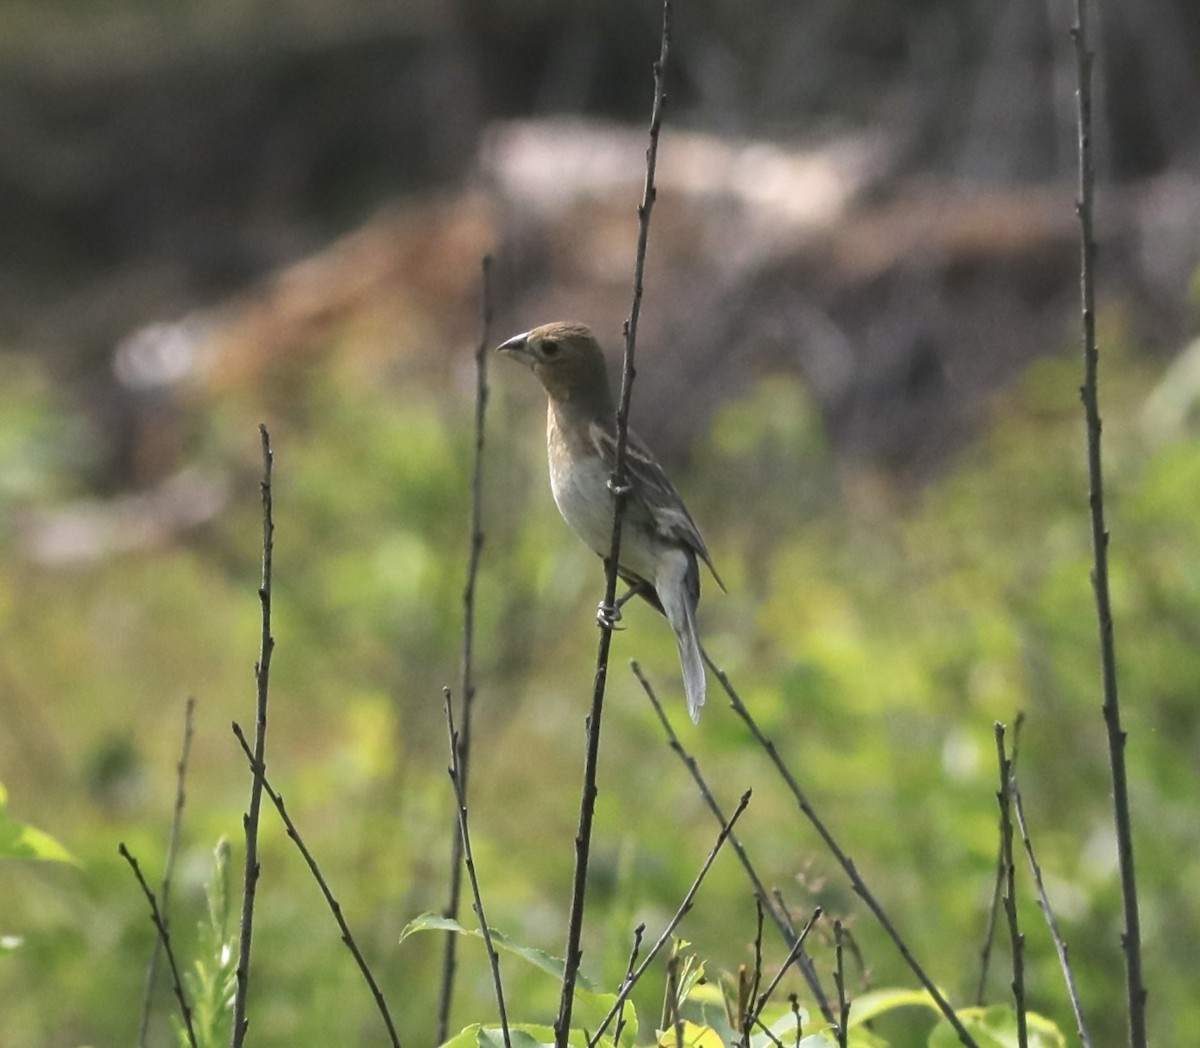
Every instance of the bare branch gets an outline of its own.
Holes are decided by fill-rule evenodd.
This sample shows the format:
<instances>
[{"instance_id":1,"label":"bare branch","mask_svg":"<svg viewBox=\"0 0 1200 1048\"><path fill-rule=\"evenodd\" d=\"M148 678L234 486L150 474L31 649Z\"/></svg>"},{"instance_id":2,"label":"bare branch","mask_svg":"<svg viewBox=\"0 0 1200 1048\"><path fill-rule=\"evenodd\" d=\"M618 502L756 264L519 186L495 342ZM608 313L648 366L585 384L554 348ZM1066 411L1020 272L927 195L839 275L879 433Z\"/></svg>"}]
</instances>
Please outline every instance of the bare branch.
<instances>
[{"instance_id":1,"label":"bare branch","mask_svg":"<svg viewBox=\"0 0 1200 1048\"><path fill-rule=\"evenodd\" d=\"M1058 927L1044 883L1040 866L1036 858L1031 838L1026 825L1021 794L1014 775L1011 784L1014 814L1034 880L1039 906L1044 914L1062 969L1069 997L1075 1016L1081 1044L1085 1048L1091 1048L1091 1039L1084 1016L1069 957L1067 944Z\"/></svg>"},{"instance_id":2,"label":"bare branch","mask_svg":"<svg viewBox=\"0 0 1200 1048\"><path fill-rule=\"evenodd\" d=\"M838 995L839 1008L837 1025L838 1048L848 1048L848 1026L851 1002L846 991L844 956L844 931L842 922L837 919L834 923L835 947L835 972L834 977Z\"/></svg>"},{"instance_id":3,"label":"bare branch","mask_svg":"<svg viewBox=\"0 0 1200 1048\"><path fill-rule=\"evenodd\" d=\"M1024 937L1019 928L1015 887L1015 867L1013 859L1013 830L1010 805L1011 779L1011 763L1006 753L1004 724L997 722L994 727L1000 780L997 796L1000 812L1000 836L1005 882L1004 892L1002 901L1007 920L1011 949L1012 979L1011 985L1017 1021L1017 1036L1019 1048L1028 1048L1028 1037L1024 979Z\"/></svg>"},{"instance_id":4,"label":"bare branch","mask_svg":"<svg viewBox=\"0 0 1200 1048\"><path fill-rule=\"evenodd\" d=\"M820 907L816 907L797 938L796 942L791 949L775 975L762 993L758 995L753 1007L752 1018L756 1023L760 1021L762 1011L776 990L786 972L796 961L802 950L804 942L821 915L822 911Z\"/></svg>"},{"instance_id":5,"label":"bare branch","mask_svg":"<svg viewBox=\"0 0 1200 1048\"><path fill-rule=\"evenodd\" d=\"M680 759L691 775L706 805L720 825L726 821L723 812L702 775L696 760L685 748L671 726L660 701L637 661L633 659L630 666L651 703L667 737L670 748ZM773 897L767 891L748 855L736 834L730 834L729 842L751 882L757 900L776 926L789 949L797 944L797 933L778 894ZM797 964L825 1019L832 1024L834 1018L828 1000L821 986L811 959L803 949L798 957Z\"/></svg>"},{"instance_id":6,"label":"bare branch","mask_svg":"<svg viewBox=\"0 0 1200 1048\"><path fill-rule=\"evenodd\" d=\"M627 965L625 979L629 980L632 976L637 959L645 929L645 923L639 923L634 931L634 940ZM626 1001L622 1001L618 1007L613 1038L614 1045L619 1046L624 1025L624 1009Z\"/></svg>"},{"instance_id":7,"label":"bare branch","mask_svg":"<svg viewBox=\"0 0 1200 1048\"><path fill-rule=\"evenodd\" d=\"M745 810L751 797L749 789L742 797L734 813L722 828L714 845L679 907L656 942L635 971L625 979L618 994L617 1000L608 1014L588 1040L588 1048L593 1048L615 1017L632 990L693 905L695 896L732 828Z\"/></svg>"},{"instance_id":8,"label":"bare branch","mask_svg":"<svg viewBox=\"0 0 1200 1048\"><path fill-rule=\"evenodd\" d=\"M625 461L630 403L635 371L636 335L642 295L650 213L655 199L655 172L665 93L665 77L670 35L670 0L664 0L659 60L654 64L654 92L643 198L638 210L639 232L635 262L633 298L630 315L624 327L625 340L621 392L616 417L616 446L614 468L609 484L615 498L611 548L606 564L604 608L615 608L622 525L625 506ZM582 957L581 941L595 800L601 724L612 638L612 622L599 615L601 623L591 708L586 724L587 742L580 814L575 843L575 862L564 968L558 1015L554 1025L556 1048L567 1048L576 981Z\"/></svg>"},{"instance_id":9,"label":"bare branch","mask_svg":"<svg viewBox=\"0 0 1200 1048\"><path fill-rule=\"evenodd\" d=\"M470 531L467 575L463 595L463 626L460 687L461 707L458 760L464 798L468 792L472 729L472 717L475 694L474 654L475 593L484 539L482 520L482 490L486 408L488 399L487 362L492 322L491 257L486 255L481 262L481 311L480 336L475 355L474 449L471 480ZM437 1044L447 1041L457 961L457 934L448 931L445 939L438 1009ZM451 848L450 867L450 890L444 916L457 921L460 906L462 879L462 837L456 819Z\"/></svg>"},{"instance_id":10,"label":"bare branch","mask_svg":"<svg viewBox=\"0 0 1200 1048\"><path fill-rule=\"evenodd\" d=\"M1108 560L1109 533L1105 521L1101 443L1102 426L1098 401L1098 352L1095 329L1095 242L1093 228L1094 168L1092 134L1092 76L1093 54L1088 45L1086 0L1075 0L1075 23L1071 30L1078 74L1077 101L1079 172L1080 275L1084 377L1080 392L1085 414L1093 565L1092 580L1098 623L1103 693L1103 715L1107 733L1124 921L1122 943L1125 959L1130 1048L1146 1048L1145 989L1142 976L1140 922L1135 869L1132 827L1125 760L1126 735L1121 724L1113 622L1109 589Z\"/></svg>"},{"instance_id":11,"label":"bare branch","mask_svg":"<svg viewBox=\"0 0 1200 1048\"><path fill-rule=\"evenodd\" d=\"M903 958L954 1030L961 1043L968 1048L979 1047L958 1017L953 1008L913 955L909 947L858 872L852 860L847 856L813 808L771 740L766 737L732 685L726 673L712 661L706 651L704 655L706 663L720 682L730 699L732 708L743 721L778 771L800 808L848 877L855 892L862 899L892 940Z\"/></svg>"},{"instance_id":12,"label":"bare branch","mask_svg":"<svg viewBox=\"0 0 1200 1048\"><path fill-rule=\"evenodd\" d=\"M448 771L453 784L457 803L460 834L462 841L464 859L474 898L474 909L479 921L492 973L503 1037L506 1048L511 1048L511 1042L498 956L492 940L491 931L486 916L470 841L468 812L461 766L459 762L460 740L454 721L450 691L447 687L444 691L445 709L449 738L451 761Z\"/></svg>"},{"instance_id":13,"label":"bare branch","mask_svg":"<svg viewBox=\"0 0 1200 1048\"><path fill-rule=\"evenodd\" d=\"M185 993L171 943L170 936L166 921L161 912L154 894L145 880L137 861L122 841L118 849L119 853L130 865L151 909L151 918L167 958L172 975L174 991L180 1007L191 1048L198 1048L192 1021L192 1012Z\"/></svg>"},{"instance_id":14,"label":"bare branch","mask_svg":"<svg viewBox=\"0 0 1200 1048\"><path fill-rule=\"evenodd\" d=\"M268 428L260 424L263 470L261 485L263 531L262 578L259 594L262 611L260 655L255 667L257 691L253 776L249 808L244 818L246 849L238 960L231 1047L242 1048L248 1025L246 1014L254 907L260 870L258 858L258 835L265 766L265 745L270 664L275 642L271 632L271 596L274 526L272 512L272 477L273 455Z\"/></svg>"},{"instance_id":15,"label":"bare branch","mask_svg":"<svg viewBox=\"0 0 1200 1048\"><path fill-rule=\"evenodd\" d=\"M164 914L169 913L170 892L176 859L184 805L186 774L193 732L194 697L188 697L185 708L184 731L179 760L177 764L176 794L164 865L164 871L159 893ZM139 1048L144 1048L148 1032L153 994L162 947L162 939L157 937L147 968L144 986L143 1005L138 1037Z\"/></svg>"},{"instance_id":16,"label":"bare branch","mask_svg":"<svg viewBox=\"0 0 1200 1048\"><path fill-rule=\"evenodd\" d=\"M294 842L315 880L338 926L342 940L350 952L366 982L387 1029L392 1048L400 1048L399 1038L382 992L357 944L349 927L344 918L340 904L334 896L315 859L307 847L286 809L284 799L273 788L264 773L262 780L264 791L275 807L285 827L288 837ZM255 768L254 755L240 725L234 722L233 731L254 772Z\"/></svg>"}]
</instances>

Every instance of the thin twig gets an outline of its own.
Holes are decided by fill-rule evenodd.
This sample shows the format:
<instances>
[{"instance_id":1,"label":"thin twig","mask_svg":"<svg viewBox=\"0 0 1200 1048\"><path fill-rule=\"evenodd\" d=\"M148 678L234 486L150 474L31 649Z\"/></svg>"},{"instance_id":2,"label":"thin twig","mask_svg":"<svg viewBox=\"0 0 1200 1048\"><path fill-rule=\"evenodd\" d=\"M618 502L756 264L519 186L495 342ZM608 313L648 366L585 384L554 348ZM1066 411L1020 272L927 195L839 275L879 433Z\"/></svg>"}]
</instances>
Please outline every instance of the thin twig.
<instances>
[{"instance_id":1,"label":"thin twig","mask_svg":"<svg viewBox=\"0 0 1200 1048\"><path fill-rule=\"evenodd\" d=\"M1000 811L1000 837L1005 875L1003 904L1007 920L1011 950L1012 980L1011 984L1017 1021L1017 1036L1019 1048L1027 1048L1028 1038L1024 977L1024 937L1019 928L1015 883L1015 865L1013 859L1013 829L1011 815L1011 763L1006 753L1004 724L997 722L994 726L1000 781L997 797Z\"/></svg>"},{"instance_id":2,"label":"thin twig","mask_svg":"<svg viewBox=\"0 0 1200 1048\"><path fill-rule=\"evenodd\" d=\"M185 993L171 943L169 931L154 894L145 880L137 861L122 841L119 845L118 851L131 867L142 891L150 906L151 918L167 958L172 975L174 991L182 1013L190 1046L196 1048L197 1042L192 1021L192 1011Z\"/></svg>"},{"instance_id":3,"label":"thin twig","mask_svg":"<svg viewBox=\"0 0 1200 1048\"><path fill-rule=\"evenodd\" d=\"M679 959L678 954L673 952L667 963L667 980L665 1006L666 1012L664 1026L670 1025L675 1035L675 1048L684 1048L683 1024L679 1006L679 981L678 977Z\"/></svg>"},{"instance_id":4,"label":"thin twig","mask_svg":"<svg viewBox=\"0 0 1200 1048\"><path fill-rule=\"evenodd\" d=\"M998 842L993 889L988 911L983 943L980 952L980 971L976 989L975 1002L977 1006L983 1006L986 999L986 985L1003 891L1005 874L1003 842Z\"/></svg>"},{"instance_id":5,"label":"thin twig","mask_svg":"<svg viewBox=\"0 0 1200 1048\"><path fill-rule=\"evenodd\" d=\"M1107 733L1124 922L1122 945L1125 957L1130 1047L1146 1048L1145 989L1142 976L1140 921L1136 882L1132 827L1125 760L1126 734L1121 726L1113 621L1109 589L1108 560L1109 534L1105 520L1098 383L1098 351L1095 328L1095 243L1093 227L1094 168L1092 134L1092 77L1093 53L1089 50L1085 0L1075 0L1075 23L1071 29L1078 74L1078 110L1079 195L1076 208L1080 227L1080 272L1084 377L1080 392L1086 419L1089 500L1093 561L1092 580L1098 623L1103 693L1103 715Z\"/></svg>"},{"instance_id":6,"label":"thin twig","mask_svg":"<svg viewBox=\"0 0 1200 1048\"><path fill-rule=\"evenodd\" d=\"M1044 914L1062 969L1070 1001L1075 1015L1079 1037L1083 1048L1091 1048L1091 1041L1069 958L1068 946L1058 927L1044 883L1040 866L1036 858L1031 838L1026 824L1021 793L1014 775L1011 783L1013 810L1033 877L1039 906Z\"/></svg>"},{"instance_id":7,"label":"thin twig","mask_svg":"<svg viewBox=\"0 0 1200 1048\"><path fill-rule=\"evenodd\" d=\"M800 1048L802 1037L802 1019L798 996L794 993L789 995L789 1004L794 1018L796 1034L796 1041L795 1048Z\"/></svg>"},{"instance_id":8,"label":"thin twig","mask_svg":"<svg viewBox=\"0 0 1200 1048\"><path fill-rule=\"evenodd\" d=\"M484 450L486 408L488 399L487 362L492 322L491 256L484 256L481 263L480 337L475 354L474 450L471 479L470 531L467 575L463 593L463 626L460 687L461 705L458 760L464 797L468 792L472 729L472 715L475 695L474 654L475 593L484 538L482 523L483 454ZM457 961L457 933L446 932L438 1007L437 1044L447 1041ZM462 840L456 821L451 845L449 897L443 916L457 921L461 900L462 872Z\"/></svg>"},{"instance_id":9,"label":"thin twig","mask_svg":"<svg viewBox=\"0 0 1200 1048\"><path fill-rule=\"evenodd\" d=\"M753 1007L752 1017L755 1022L759 1022L763 1010L776 990L784 975L797 959L803 947L803 943L821 915L822 911L818 905L814 910L799 935L795 944L791 949L775 975L765 989L757 995Z\"/></svg>"},{"instance_id":10,"label":"thin twig","mask_svg":"<svg viewBox=\"0 0 1200 1048\"><path fill-rule=\"evenodd\" d=\"M185 708L184 731L179 760L177 764L176 795L164 864L164 871L159 893L163 914L169 914L170 892L176 859L185 799L186 774L193 732L194 697L188 697ZM139 1048L144 1048L148 1033L152 1000L162 948L162 938L156 938L147 968L144 985L143 1006L138 1037Z\"/></svg>"},{"instance_id":11,"label":"thin twig","mask_svg":"<svg viewBox=\"0 0 1200 1048\"><path fill-rule=\"evenodd\" d=\"M257 690L253 774L249 808L244 820L246 851L234 1012L231 1039L232 1048L242 1048L248 1026L246 1014L254 907L260 870L258 858L258 835L265 766L265 746L270 664L275 642L271 632L271 594L274 526L272 511L272 477L273 455L267 426L260 424L263 471L261 487L263 530L262 577L259 593L262 615L260 655L255 667Z\"/></svg>"},{"instance_id":12,"label":"thin twig","mask_svg":"<svg viewBox=\"0 0 1200 1048\"><path fill-rule=\"evenodd\" d=\"M637 959L645 929L645 923L639 923L634 931L634 939L627 965L625 980L631 979ZM620 1046L621 1036L625 1023L624 1014L625 1001L621 1001L618 1009L614 1028L613 1045Z\"/></svg>"},{"instance_id":13,"label":"thin twig","mask_svg":"<svg viewBox=\"0 0 1200 1048\"><path fill-rule=\"evenodd\" d=\"M344 918L341 906L333 894L315 859L306 845L288 812L283 798L272 786L264 774L262 778L264 791L275 807L285 827L288 836L295 844L318 886L338 926L342 941L349 950L367 985L384 1022L393 1048L400 1048L400 1041L389 1010L381 990ZM240 725L234 721L233 731L253 771L255 767L254 756L249 743Z\"/></svg>"},{"instance_id":14,"label":"thin twig","mask_svg":"<svg viewBox=\"0 0 1200 1048\"><path fill-rule=\"evenodd\" d=\"M659 60L654 64L654 91L643 197L638 209L639 232L634 271L634 289L630 315L624 326L625 338L621 393L615 421L616 443L614 467L609 483L615 501L610 554L606 562L604 609L614 608L626 492L625 462L631 394L635 373L635 354L637 327L643 293L643 280L650 214L656 194L655 177L658 143L665 97L665 76L670 34L670 0L664 0ZM575 862L563 975L558 1015L554 1025L556 1048L567 1048L576 982L582 957L581 943L593 818L597 791L597 774L601 725L612 637L612 621L602 615L591 706L586 724L587 742L579 821L575 841Z\"/></svg>"},{"instance_id":15,"label":"thin twig","mask_svg":"<svg viewBox=\"0 0 1200 1048\"><path fill-rule=\"evenodd\" d=\"M676 912L639 966L622 984L616 1001L597 1029L588 1040L588 1048L594 1048L635 986L676 928L690 910L699 889L734 825L745 810L751 798L751 792L747 789L730 819L723 826L714 845Z\"/></svg>"},{"instance_id":16,"label":"thin twig","mask_svg":"<svg viewBox=\"0 0 1200 1048\"><path fill-rule=\"evenodd\" d=\"M474 910L478 918L492 974L505 1047L511 1048L510 1034L498 956L492 940L491 931L486 916L471 846L467 804L459 761L460 738L455 726L450 691L447 687L444 691L444 703L448 730L451 762L448 771L453 785L457 803L460 834L463 845L463 855L474 898Z\"/></svg>"},{"instance_id":17,"label":"thin twig","mask_svg":"<svg viewBox=\"0 0 1200 1048\"><path fill-rule=\"evenodd\" d=\"M846 990L843 937L844 930L841 920L836 920L834 924L835 946L835 969L834 978L837 991L839 1008L837 1025L838 1048L848 1048L848 1026L851 1003Z\"/></svg>"},{"instance_id":18,"label":"thin twig","mask_svg":"<svg viewBox=\"0 0 1200 1048\"><path fill-rule=\"evenodd\" d=\"M651 703L667 737L669 746L680 759L690 774L707 806L720 825L727 820L700 770L697 761L685 748L673 729L656 693L637 661L632 660L631 668ZM789 949L796 945L797 933L778 892L772 898L761 880L745 849L736 834L730 834L729 843L737 856L750 881L756 897L776 926ZM812 960L806 951L801 951L797 964L824 1018L832 1024L834 1018L829 1002L817 976Z\"/></svg>"},{"instance_id":19,"label":"thin twig","mask_svg":"<svg viewBox=\"0 0 1200 1048\"><path fill-rule=\"evenodd\" d=\"M765 1035L770 1042L777 1048L787 1048L780 1039L761 1018L755 1016L752 1024L758 1027Z\"/></svg>"},{"instance_id":20,"label":"thin twig","mask_svg":"<svg viewBox=\"0 0 1200 1048\"><path fill-rule=\"evenodd\" d=\"M786 928L785 941L789 947L794 941L797 931L788 906L781 890L777 887L772 889L771 896L776 910L776 914L783 928ZM823 990L821 990L821 999L824 1000ZM805 955L806 961L810 959Z\"/></svg>"},{"instance_id":21,"label":"thin twig","mask_svg":"<svg viewBox=\"0 0 1200 1048\"><path fill-rule=\"evenodd\" d=\"M703 652L706 663L720 682L730 699L732 708L743 721L778 771L800 808L848 877L854 891L866 904L895 945L903 958L954 1030L961 1043L969 1048L979 1047L944 996L920 964L857 870L854 863L844 852L813 808L771 740L766 737L732 685L726 673L715 664L707 652Z\"/></svg>"},{"instance_id":22,"label":"thin twig","mask_svg":"<svg viewBox=\"0 0 1200 1048\"><path fill-rule=\"evenodd\" d=\"M983 1006L986 1000L986 984L989 971L991 956L1006 876L1004 842L1001 838L997 844L997 852L993 890L988 912L983 945L980 952L981 963L975 998L976 1006ZM1014 722L1010 775L1015 778L1021 728L1024 722L1024 713L1019 711Z\"/></svg>"},{"instance_id":23,"label":"thin twig","mask_svg":"<svg viewBox=\"0 0 1200 1048\"><path fill-rule=\"evenodd\" d=\"M756 928L754 942L754 964L746 996L749 1005L743 1016L742 1029L742 1048L750 1048L750 1034L757 1012L754 1005L757 999L762 976L762 941L764 914L762 902L756 896Z\"/></svg>"}]
</instances>

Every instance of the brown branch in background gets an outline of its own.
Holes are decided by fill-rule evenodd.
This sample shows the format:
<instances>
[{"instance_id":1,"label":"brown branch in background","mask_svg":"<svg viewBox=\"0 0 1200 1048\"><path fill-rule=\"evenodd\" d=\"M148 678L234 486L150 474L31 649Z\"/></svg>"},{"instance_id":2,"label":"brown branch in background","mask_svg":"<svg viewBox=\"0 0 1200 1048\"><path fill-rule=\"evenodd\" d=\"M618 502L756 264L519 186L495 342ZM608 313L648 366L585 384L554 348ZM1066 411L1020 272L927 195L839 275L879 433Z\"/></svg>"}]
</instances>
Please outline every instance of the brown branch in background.
<instances>
[{"instance_id":1,"label":"brown branch in background","mask_svg":"<svg viewBox=\"0 0 1200 1048\"><path fill-rule=\"evenodd\" d=\"M264 791L275 807L284 825L288 836L296 846L314 878L338 926L342 941L349 950L366 982L387 1029L391 1045L395 1048L400 1048L400 1041L384 997L344 918L340 904L334 896L315 859L304 842L297 828L287 812L284 800L263 773L262 780ZM240 724L233 722L233 731L251 767L252 772L257 771L253 752Z\"/></svg>"},{"instance_id":2,"label":"brown branch in background","mask_svg":"<svg viewBox=\"0 0 1200 1048\"><path fill-rule=\"evenodd\" d=\"M692 907L695 897L708 872L737 821L745 810L751 798L751 791L747 790L730 819L723 825L715 843L679 907L639 966L622 984L616 1001L609 1012L588 1040L588 1048L594 1048L646 970Z\"/></svg>"},{"instance_id":3,"label":"brown branch in background","mask_svg":"<svg viewBox=\"0 0 1200 1048\"><path fill-rule=\"evenodd\" d=\"M187 767L193 734L194 697L189 697L185 705L184 731L179 760L177 764L176 794L165 859L163 876L159 891L163 914L169 913L170 892L176 859L185 799L185 787ZM148 1032L153 994L162 948L162 937L156 937L145 978L142 1011L137 1042L140 1048L144 1048Z\"/></svg>"},{"instance_id":4,"label":"brown branch in background","mask_svg":"<svg viewBox=\"0 0 1200 1048\"><path fill-rule=\"evenodd\" d=\"M614 467L608 484L614 496L614 514L610 554L607 560L603 611L615 608L622 525L626 496L625 462L631 394L635 373L636 336L641 303L650 214L655 198L655 172L665 93L665 78L670 36L670 0L664 0L659 58L654 66L654 91L643 197L638 209L639 233L635 261L633 297L630 315L624 326L625 343L620 400L616 415L616 445ZM558 1015L554 1025L556 1048L567 1048L577 976L582 957L581 944L592 828L594 814L601 724L613 630L611 615L598 615L601 624L590 712L586 722L587 742L579 821L575 839L575 861L564 968Z\"/></svg>"},{"instance_id":5,"label":"brown branch in background","mask_svg":"<svg viewBox=\"0 0 1200 1048\"><path fill-rule=\"evenodd\" d=\"M1069 957L1067 944L1060 931L1045 888L1040 866L1035 856L1031 838L1027 830L1021 794L1014 774L1011 783L1013 810L1033 877L1039 906L1044 914L1062 969L1070 1000L1075 1016L1082 1048L1091 1048L1091 1039L1084 1016Z\"/></svg>"},{"instance_id":6,"label":"brown branch in background","mask_svg":"<svg viewBox=\"0 0 1200 1048\"><path fill-rule=\"evenodd\" d=\"M848 1026L851 1002L846 991L844 956L844 930L841 920L835 920L834 925L835 949L835 966L834 979L837 991L839 1008L836 1026L839 1048L848 1048Z\"/></svg>"},{"instance_id":7,"label":"brown branch in background","mask_svg":"<svg viewBox=\"0 0 1200 1048\"><path fill-rule=\"evenodd\" d=\"M265 745L270 664L275 642L271 632L271 596L274 527L272 511L272 477L273 455L267 426L260 425L263 471L261 487L263 530L262 577L259 593L262 612L260 655L255 667L257 690L253 775L249 808L244 818L246 849L238 960L231 1041L232 1048L242 1048L248 1025L246 1014L254 906L260 870L258 859L258 835L265 766Z\"/></svg>"},{"instance_id":8,"label":"brown branch in background","mask_svg":"<svg viewBox=\"0 0 1200 1048\"><path fill-rule=\"evenodd\" d=\"M478 918L492 974L505 1048L511 1048L511 1042L498 956L492 940L491 930L487 920L470 841L467 803L459 758L461 740L455 726L450 690L446 688L444 692L445 715L447 722L451 762L448 770L454 789L456 799L460 834L462 841L464 862L471 885L474 901L474 910Z\"/></svg>"},{"instance_id":9,"label":"brown branch in background","mask_svg":"<svg viewBox=\"0 0 1200 1048\"><path fill-rule=\"evenodd\" d=\"M927 991L964 1046L978 1048L978 1044L966 1029L952 1007L918 961L876 898L858 872L853 862L844 852L813 808L771 740L765 736L723 670L715 664L707 652L703 652L705 662L720 682L730 699L732 707L745 724L777 770L803 813L848 877L854 891L864 902L896 946L902 957Z\"/></svg>"},{"instance_id":10,"label":"brown branch in background","mask_svg":"<svg viewBox=\"0 0 1200 1048\"><path fill-rule=\"evenodd\" d=\"M1092 82L1093 54L1088 45L1086 0L1075 0L1075 22L1071 30L1078 72L1077 113L1078 124L1079 192L1076 209L1080 227L1080 275L1084 377L1080 392L1085 414L1093 563L1092 580L1098 622L1103 693L1103 715L1107 733L1124 922L1122 943L1125 959L1130 1048L1146 1048L1145 989L1142 976L1140 923L1125 756L1126 735L1121 726L1113 622L1108 579L1108 553L1109 535L1105 521L1098 384L1098 352L1095 329L1095 244L1093 228L1094 163L1093 159Z\"/></svg>"},{"instance_id":11,"label":"brown branch in background","mask_svg":"<svg viewBox=\"0 0 1200 1048\"><path fill-rule=\"evenodd\" d=\"M482 523L482 490L486 408L488 399L487 362L492 322L491 257L486 255L481 262L481 311L480 336L475 355L474 449L470 492L469 551L467 573L463 594L463 626L460 687L461 702L458 761L464 798L468 791L472 730L472 715L475 695L474 656L475 593L484 538ZM447 1041L457 961L457 933L447 932L445 941L438 1008L437 1044ZM462 838L456 819L451 848L449 898L443 915L448 919L457 920L460 906L462 881Z\"/></svg>"},{"instance_id":12,"label":"brown branch in background","mask_svg":"<svg viewBox=\"0 0 1200 1048\"><path fill-rule=\"evenodd\" d=\"M172 975L174 991L179 1004L191 1048L198 1048L192 1021L192 1012L185 993L171 943L168 927L154 894L145 880L137 861L122 841L119 845L119 853L130 865L151 909L151 918L167 958Z\"/></svg>"},{"instance_id":13,"label":"brown branch in background","mask_svg":"<svg viewBox=\"0 0 1200 1048\"><path fill-rule=\"evenodd\" d=\"M1000 837L1005 877L1003 904L1008 926L1011 950L1012 978L1011 984L1017 1021L1018 1048L1028 1048L1028 1037L1024 977L1024 937L1019 928L1015 883L1015 866L1013 858L1013 828L1011 814L1011 786L1012 766L1006 751L1004 724L997 722L994 726L1000 781L997 797L1000 811Z\"/></svg>"},{"instance_id":14,"label":"brown branch in background","mask_svg":"<svg viewBox=\"0 0 1200 1048\"><path fill-rule=\"evenodd\" d=\"M708 808L720 825L725 822L725 816L699 769L697 761L684 747L674 731L652 686L636 660L631 660L631 668L647 696L667 736L669 746L687 768ZM781 898L776 892L773 901L736 834L731 834L729 841L751 883L756 898L779 931L789 949L796 945L797 934ZM824 1018L831 1023L835 1020L828 1001L821 986L811 959L803 949L797 958L797 964Z\"/></svg>"}]
</instances>

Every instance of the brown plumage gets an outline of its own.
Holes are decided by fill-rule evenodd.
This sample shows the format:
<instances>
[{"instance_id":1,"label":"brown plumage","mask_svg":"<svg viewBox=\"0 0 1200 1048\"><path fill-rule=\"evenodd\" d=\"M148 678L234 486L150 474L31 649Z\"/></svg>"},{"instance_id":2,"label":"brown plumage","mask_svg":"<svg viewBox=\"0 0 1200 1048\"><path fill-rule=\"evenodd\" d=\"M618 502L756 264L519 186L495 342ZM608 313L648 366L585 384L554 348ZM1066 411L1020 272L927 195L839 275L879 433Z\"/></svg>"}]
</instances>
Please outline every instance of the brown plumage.
<instances>
[{"instance_id":1,"label":"brown plumage","mask_svg":"<svg viewBox=\"0 0 1200 1048\"><path fill-rule=\"evenodd\" d=\"M615 409L602 350L589 328L578 323L555 322L505 341L498 349L529 366L548 394L547 446L552 493L563 518L596 554L607 558L611 548L614 501L608 484L616 459ZM618 572L636 592L666 616L676 637L690 716L697 722L705 699L706 683L696 624L696 612L700 594L699 560L704 562L722 588L703 539L686 506L645 444L632 431L628 432L625 465L630 492L626 500Z\"/></svg>"}]
</instances>

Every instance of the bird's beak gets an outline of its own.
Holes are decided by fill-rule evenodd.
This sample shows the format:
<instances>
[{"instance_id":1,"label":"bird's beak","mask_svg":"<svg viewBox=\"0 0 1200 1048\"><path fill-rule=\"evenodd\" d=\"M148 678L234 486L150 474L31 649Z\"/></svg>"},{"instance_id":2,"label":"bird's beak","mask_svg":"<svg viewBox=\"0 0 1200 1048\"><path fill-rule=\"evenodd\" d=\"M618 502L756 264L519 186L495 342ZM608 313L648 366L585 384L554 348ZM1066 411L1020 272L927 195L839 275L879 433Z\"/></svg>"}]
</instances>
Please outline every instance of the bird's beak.
<instances>
[{"instance_id":1,"label":"bird's beak","mask_svg":"<svg viewBox=\"0 0 1200 1048\"><path fill-rule=\"evenodd\" d=\"M528 345L528 333L522 333L509 339L497 347L497 352L510 354L516 359L527 364L532 363L533 355Z\"/></svg>"}]
</instances>

